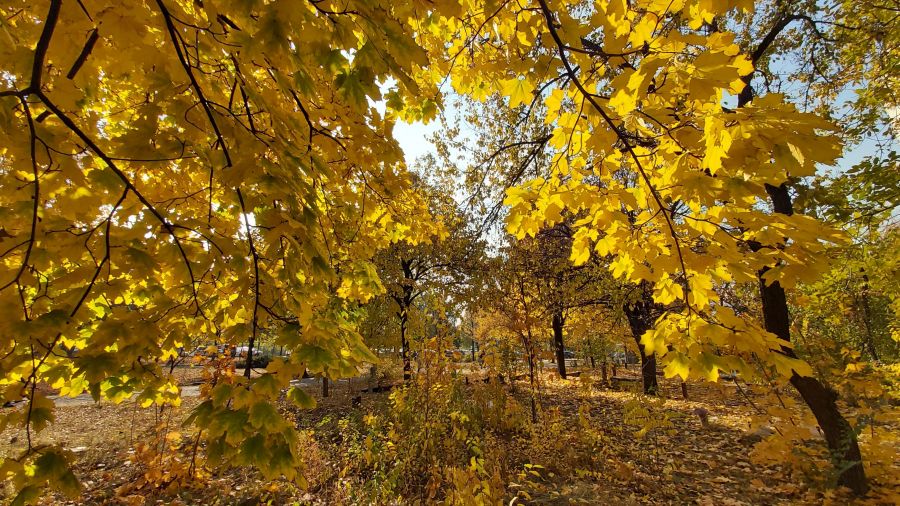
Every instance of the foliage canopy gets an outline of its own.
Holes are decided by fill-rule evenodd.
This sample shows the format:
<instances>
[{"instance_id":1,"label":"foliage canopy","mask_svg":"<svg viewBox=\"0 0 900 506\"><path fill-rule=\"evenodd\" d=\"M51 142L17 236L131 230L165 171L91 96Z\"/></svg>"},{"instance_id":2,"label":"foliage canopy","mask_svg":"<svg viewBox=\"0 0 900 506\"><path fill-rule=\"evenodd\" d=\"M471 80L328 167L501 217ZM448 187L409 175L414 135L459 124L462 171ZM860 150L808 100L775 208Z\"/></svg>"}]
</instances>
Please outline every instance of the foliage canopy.
<instances>
[{"instance_id":1,"label":"foliage canopy","mask_svg":"<svg viewBox=\"0 0 900 506\"><path fill-rule=\"evenodd\" d=\"M185 349L217 344L255 343L264 332L289 351L259 376L231 374L218 376L189 420L201 430L211 464L255 465L266 475L302 480L295 427L273 405L295 376L304 372L335 378L355 376L358 366L377 361L358 331L365 304L380 294L404 291L406 277L375 265L378 252L436 257L437 243L464 226L414 184L392 133L395 122L434 119L448 91L478 101L490 100L517 115L540 114L537 144L550 161L540 174L522 173L506 191L507 231L521 240L564 225L572 235L567 258L575 266L604 266L619 283L648 286L665 313L641 339L642 351L660 358L667 377L718 379L720 370L781 384L814 374L785 338L767 330L757 317L723 301L721 287L757 281L787 289L815 281L828 269L827 250L848 240L844 233L810 215L775 212L768 205L772 190L812 175L841 156L840 126L774 92L753 98L752 82L771 41L747 45L736 28L758 7L751 0L440 1L374 2L365 0L237 1L10 0L0 7L0 214L0 392L5 402L27 398L26 409L0 414L0 426L24 425L29 439L25 453L2 464L26 502L48 484L71 493L79 489L62 448L33 446L31 435L53 421L54 403L36 389L44 382L67 394L121 401L135 394L143 406L180 402L168 365ZM855 105L860 118L889 97L896 78L869 74L856 40L842 54L845 83L866 78L876 84ZM518 332L536 315L526 306L521 319L505 314L507 326ZM803 19L801 11L776 13L773 26ZM313 402L294 387L287 397L305 408ZM863 12L883 25L882 13L869 5Z\"/></svg>"}]
</instances>

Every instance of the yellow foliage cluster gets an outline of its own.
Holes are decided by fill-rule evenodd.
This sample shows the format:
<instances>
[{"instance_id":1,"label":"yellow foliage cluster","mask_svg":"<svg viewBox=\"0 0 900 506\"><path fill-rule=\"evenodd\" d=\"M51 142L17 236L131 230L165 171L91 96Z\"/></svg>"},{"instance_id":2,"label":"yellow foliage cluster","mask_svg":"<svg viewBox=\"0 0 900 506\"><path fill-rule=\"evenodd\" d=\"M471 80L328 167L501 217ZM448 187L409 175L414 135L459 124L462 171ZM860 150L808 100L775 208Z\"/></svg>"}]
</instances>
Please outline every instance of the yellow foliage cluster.
<instances>
[{"instance_id":1,"label":"yellow foliage cluster","mask_svg":"<svg viewBox=\"0 0 900 506\"><path fill-rule=\"evenodd\" d=\"M0 414L0 426L22 424L29 436L26 454L4 461L3 474L15 477L22 501L31 498L47 483L70 492L78 489L61 448L34 448L30 436L53 420L53 403L35 390L40 382L118 402L136 393L143 405L178 403L179 392L163 366L182 352L210 344L252 342L265 330L292 353L256 378L227 375L209 389L190 421L202 428L211 463L256 465L268 476L282 475L301 481L296 430L273 403L303 370L332 377L355 375L357 365L376 361L356 329L359 306L385 290L370 259L395 242L416 243L446 234L413 188L392 131L395 121L432 120L441 105L441 83L477 100L501 93L509 108L540 108L551 131L552 173L508 190L508 230L520 239L575 216L571 261L584 265L594 254L611 256L611 274L628 283L650 282L655 300L676 308L643 337L643 346L662 357L668 376L715 378L720 369L750 374L743 357L759 356L782 377L808 373L808 365L775 352L788 345L720 303L715 284L752 281L766 267L765 281L789 288L819 272L823 248L843 237L810 217L769 213L762 207L767 188L809 174L841 153L831 124L771 94L737 110L724 105L743 89L754 66L728 31L707 29L716 17L755 7L749 0L438 1L378 2L359 0L293 2L156 0L152 2L13 0L0 5L0 203L3 220L0 237L0 389L3 401L27 399L26 409ZM465 500L491 495L491 474L472 468L449 473ZM287 396L300 406L311 406L311 400L294 388Z\"/></svg>"}]
</instances>

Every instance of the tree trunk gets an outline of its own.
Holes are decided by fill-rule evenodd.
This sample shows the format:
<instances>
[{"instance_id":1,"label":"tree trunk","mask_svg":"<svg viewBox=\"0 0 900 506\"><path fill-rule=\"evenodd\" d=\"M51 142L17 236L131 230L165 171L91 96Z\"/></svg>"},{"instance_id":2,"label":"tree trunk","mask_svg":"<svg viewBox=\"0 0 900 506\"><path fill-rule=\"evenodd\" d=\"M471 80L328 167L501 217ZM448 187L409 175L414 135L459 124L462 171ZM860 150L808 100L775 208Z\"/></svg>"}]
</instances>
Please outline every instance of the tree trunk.
<instances>
[{"instance_id":1,"label":"tree trunk","mask_svg":"<svg viewBox=\"0 0 900 506\"><path fill-rule=\"evenodd\" d=\"M790 380L811 410L823 432L835 466L839 471L838 484L850 488L855 494L863 495L868 489L856 432L840 412L836 403L838 395L814 377L802 377L794 373ZM763 315L766 330L776 335L784 341L790 342L790 327L789 312L784 290L777 281L767 286L763 277L769 267L765 267L758 273ZM766 189L772 201L775 212L788 215L793 214L792 202L785 183L777 187L767 184ZM783 347L781 352L793 358L797 357L792 348ZM757 243L750 246L757 251L761 246Z\"/></svg>"},{"instance_id":2,"label":"tree trunk","mask_svg":"<svg viewBox=\"0 0 900 506\"><path fill-rule=\"evenodd\" d=\"M862 291L860 299L862 310L863 321L865 330L865 336L864 341L866 350L871 357L873 361L880 361L879 357L875 348L874 339L871 327L871 313L868 294L869 290L869 279L864 269L860 268L863 281Z\"/></svg>"},{"instance_id":3,"label":"tree trunk","mask_svg":"<svg viewBox=\"0 0 900 506\"><path fill-rule=\"evenodd\" d=\"M607 362L603 361L601 367L602 382L604 383L608 383Z\"/></svg>"},{"instance_id":4,"label":"tree trunk","mask_svg":"<svg viewBox=\"0 0 900 506\"><path fill-rule=\"evenodd\" d=\"M641 374L642 378L643 392L648 395L656 395L658 391L658 381L656 373L656 359L655 354L648 354L650 355L644 354L643 345L638 344L641 358Z\"/></svg>"},{"instance_id":5,"label":"tree trunk","mask_svg":"<svg viewBox=\"0 0 900 506\"><path fill-rule=\"evenodd\" d=\"M561 312L555 312L552 317L552 326L556 358L559 376L565 380L567 376L566 372L565 353L563 338L563 330L565 320Z\"/></svg>"},{"instance_id":6,"label":"tree trunk","mask_svg":"<svg viewBox=\"0 0 900 506\"><path fill-rule=\"evenodd\" d=\"M414 286L415 282L411 260L401 259L401 266L404 276L404 281L402 285L402 294L393 296L399 308L397 315L400 319L401 349L401 356L403 363L403 375L404 381L410 381L412 371L410 359L409 340L407 334L409 319L409 312L416 296L414 293Z\"/></svg>"},{"instance_id":7,"label":"tree trunk","mask_svg":"<svg viewBox=\"0 0 900 506\"><path fill-rule=\"evenodd\" d=\"M249 379L251 376L253 355L254 339L255 338L251 337L248 343L247 350L246 361L245 365L244 376Z\"/></svg>"},{"instance_id":8,"label":"tree trunk","mask_svg":"<svg viewBox=\"0 0 900 506\"><path fill-rule=\"evenodd\" d=\"M840 472L838 484L850 488L855 494L862 495L868 488L860 453L856 433L837 408L837 394L812 377L800 377L795 373L789 381L796 388L812 411L824 433L836 467ZM762 276L769 268L762 268L758 274L765 328L785 341L790 342L790 330L789 313L784 290L777 281L767 286ZM793 205L787 187L784 183L776 187L767 183L765 187L773 205L774 213L793 215ZM783 14L753 52L753 63L763 56L777 37L794 18ZM738 96L737 108L747 106L754 99L754 91L751 84L754 73L742 77L745 85ZM793 349L784 347L782 351L788 356L795 357ZM750 246L753 251L759 251L760 243L751 242Z\"/></svg>"},{"instance_id":9,"label":"tree trunk","mask_svg":"<svg viewBox=\"0 0 900 506\"><path fill-rule=\"evenodd\" d=\"M625 306L624 311L634 338L637 344L641 359L641 370L643 390L645 394L654 395L658 392L658 382L656 372L656 359L654 354L645 354L644 347L641 343L641 336L652 327L654 317L653 313L657 305L653 302L649 287L646 282L642 282L640 287L642 294L641 299Z\"/></svg>"},{"instance_id":10,"label":"tree trunk","mask_svg":"<svg viewBox=\"0 0 900 506\"><path fill-rule=\"evenodd\" d=\"M325 398L329 397L329 382L327 377L323 376L322 379L322 394L323 398Z\"/></svg>"},{"instance_id":11,"label":"tree trunk","mask_svg":"<svg viewBox=\"0 0 900 506\"><path fill-rule=\"evenodd\" d=\"M411 378L411 366L409 350L409 345L407 335L407 330L408 314L406 310L402 310L400 317L401 354L403 365L403 377L404 381L409 381Z\"/></svg>"},{"instance_id":12,"label":"tree trunk","mask_svg":"<svg viewBox=\"0 0 900 506\"><path fill-rule=\"evenodd\" d=\"M536 389L535 358L534 349L532 343L531 334L530 330L526 333L520 333L520 337L522 341L525 350L528 363L529 372L530 394L530 402L532 423L537 423L537 414L535 394Z\"/></svg>"}]
</instances>

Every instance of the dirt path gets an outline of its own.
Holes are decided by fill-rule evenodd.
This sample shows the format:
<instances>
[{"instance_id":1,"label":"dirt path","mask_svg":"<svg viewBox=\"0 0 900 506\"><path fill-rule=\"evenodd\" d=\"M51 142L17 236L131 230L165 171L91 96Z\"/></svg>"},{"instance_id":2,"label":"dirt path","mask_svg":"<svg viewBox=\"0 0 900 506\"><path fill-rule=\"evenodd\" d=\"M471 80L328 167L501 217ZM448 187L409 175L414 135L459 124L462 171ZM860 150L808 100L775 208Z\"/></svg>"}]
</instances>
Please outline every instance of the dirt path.
<instances>
[{"instance_id":1,"label":"dirt path","mask_svg":"<svg viewBox=\"0 0 900 506\"><path fill-rule=\"evenodd\" d=\"M91 405L96 403L90 394L85 393L76 397L72 397L53 395L47 397L54 401L56 407L71 406L78 406ZM181 398L189 398L198 397L200 394L200 385L197 384L181 386ZM321 381L317 378L303 378L305 379L291 381L292 386L312 387ZM134 395L138 395L137 391Z\"/></svg>"}]
</instances>

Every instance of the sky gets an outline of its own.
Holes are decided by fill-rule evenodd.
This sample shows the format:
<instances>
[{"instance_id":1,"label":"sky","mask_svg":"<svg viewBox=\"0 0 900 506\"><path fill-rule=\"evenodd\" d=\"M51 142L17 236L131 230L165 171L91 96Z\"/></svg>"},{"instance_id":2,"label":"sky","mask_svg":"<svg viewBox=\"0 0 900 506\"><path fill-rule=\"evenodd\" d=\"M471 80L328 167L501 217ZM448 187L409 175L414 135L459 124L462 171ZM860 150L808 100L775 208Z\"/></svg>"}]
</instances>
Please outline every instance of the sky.
<instances>
[{"instance_id":1,"label":"sky","mask_svg":"<svg viewBox=\"0 0 900 506\"><path fill-rule=\"evenodd\" d=\"M433 144L428 139L429 136L437 131L440 127L440 121L436 119L426 125L421 122L416 122L411 124L398 121L395 125L393 133L395 138L404 152L405 160L408 166L412 166L413 161L426 153L435 151Z\"/></svg>"},{"instance_id":2,"label":"sky","mask_svg":"<svg viewBox=\"0 0 900 506\"><path fill-rule=\"evenodd\" d=\"M421 122L407 123L399 121L394 125L394 136L403 150L405 159L408 166L412 166L414 161L421 156L429 152L434 153L435 149L433 144L429 141L429 137L440 129L441 125L439 118L432 121L427 125ZM842 158L838 159L834 167L821 167L821 173L840 173L849 169L867 157L877 153L877 142L871 139L866 139L856 145L846 146ZM452 101L447 101L446 107L453 109ZM454 114L453 110L446 110L445 114Z\"/></svg>"}]
</instances>

